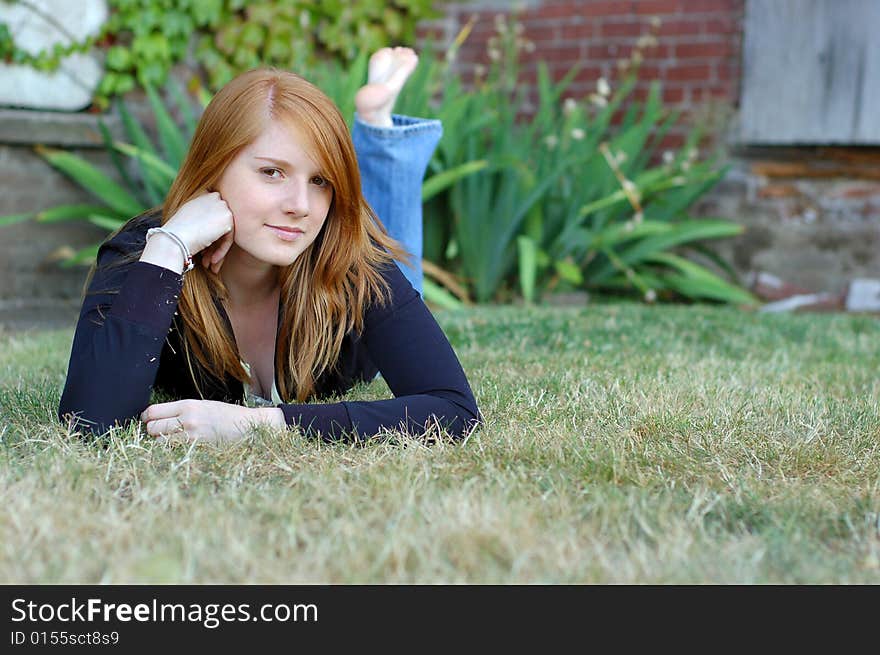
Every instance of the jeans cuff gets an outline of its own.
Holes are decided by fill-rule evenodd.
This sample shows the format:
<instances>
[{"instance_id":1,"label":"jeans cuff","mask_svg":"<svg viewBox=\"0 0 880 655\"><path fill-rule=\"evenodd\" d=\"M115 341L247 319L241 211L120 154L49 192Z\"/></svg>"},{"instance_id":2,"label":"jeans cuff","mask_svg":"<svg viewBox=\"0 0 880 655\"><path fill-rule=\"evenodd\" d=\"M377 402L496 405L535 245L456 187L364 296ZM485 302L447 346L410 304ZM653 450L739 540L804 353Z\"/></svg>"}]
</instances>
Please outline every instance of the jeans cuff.
<instances>
[{"instance_id":1,"label":"jeans cuff","mask_svg":"<svg viewBox=\"0 0 880 655\"><path fill-rule=\"evenodd\" d=\"M378 138L389 139L396 139L410 136L416 133L436 133L439 137L442 133L442 125L440 120L411 117L392 113L392 121L393 125L389 127L377 126L366 123L355 112L355 123L359 130L365 131Z\"/></svg>"}]
</instances>

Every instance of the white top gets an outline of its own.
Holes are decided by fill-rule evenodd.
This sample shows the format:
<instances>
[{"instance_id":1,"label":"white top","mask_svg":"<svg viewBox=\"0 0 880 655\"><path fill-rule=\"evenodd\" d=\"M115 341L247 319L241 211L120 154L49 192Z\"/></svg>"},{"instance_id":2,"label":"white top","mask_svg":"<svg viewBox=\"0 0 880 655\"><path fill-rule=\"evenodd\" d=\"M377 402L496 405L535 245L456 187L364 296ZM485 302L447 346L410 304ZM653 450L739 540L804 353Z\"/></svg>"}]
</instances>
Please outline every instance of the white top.
<instances>
[{"instance_id":1,"label":"white top","mask_svg":"<svg viewBox=\"0 0 880 655\"><path fill-rule=\"evenodd\" d=\"M247 407L258 407L275 406L283 402L280 397L273 378L271 393L271 400L262 397L253 392L251 386L247 383L243 381L244 395L244 400ZM252 377L250 367L248 363L241 361L242 365L250 377Z\"/></svg>"}]
</instances>

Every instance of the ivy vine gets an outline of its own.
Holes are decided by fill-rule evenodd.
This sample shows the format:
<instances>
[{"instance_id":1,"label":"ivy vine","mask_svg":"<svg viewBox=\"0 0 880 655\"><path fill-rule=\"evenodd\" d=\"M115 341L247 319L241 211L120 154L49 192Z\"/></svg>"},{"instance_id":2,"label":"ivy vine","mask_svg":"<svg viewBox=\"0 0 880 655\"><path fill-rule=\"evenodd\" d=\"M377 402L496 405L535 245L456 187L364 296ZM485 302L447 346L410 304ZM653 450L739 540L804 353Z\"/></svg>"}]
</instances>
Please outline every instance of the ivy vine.
<instances>
[{"instance_id":1,"label":"ivy vine","mask_svg":"<svg viewBox=\"0 0 880 655\"><path fill-rule=\"evenodd\" d=\"M46 13L38 6L27 0L0 0L4 4L20 4L50 23L69 38L71 42L67 44L58 42L50 48L44 49L36 53L32 53L17 46L7 24L0 20L0 59L6 63L29 66L39 71L48 72L57 70L62 60L72 54L89 51L95 45L95 37L90 37L81 41L75 40L62 23L58 21L51 15Z\"/></svg>"},{"instance_id":2,"label":"ivy vine","mask_svg":"<svg viewBox=\"0 0 880 655\"><path fill-rule=\"evenodd\" d=\"M74 52L84 52L97 44L105 54L105 74L96 91L95 103L105 107L112 97L126 93L138 85L161 86L172 66L179 62L194 63L204 71L208 88L215 91L241 71L260 65L270 65L294 70L309 66L319 59L328 57L350 62L360 51L375 49L384 45L414 42L417 22L440 15L435 8L436 0L324 0L320 3L309 0L108 0L110 15L99 36L67 45L59 44L34 56L17 47L7 25L0 22L0 58L6 62L29 65L44 71L55 70L63 58ZM0 0L6 3L19 3L40 12L29 0Z\"/></svg>"}]
</instances>

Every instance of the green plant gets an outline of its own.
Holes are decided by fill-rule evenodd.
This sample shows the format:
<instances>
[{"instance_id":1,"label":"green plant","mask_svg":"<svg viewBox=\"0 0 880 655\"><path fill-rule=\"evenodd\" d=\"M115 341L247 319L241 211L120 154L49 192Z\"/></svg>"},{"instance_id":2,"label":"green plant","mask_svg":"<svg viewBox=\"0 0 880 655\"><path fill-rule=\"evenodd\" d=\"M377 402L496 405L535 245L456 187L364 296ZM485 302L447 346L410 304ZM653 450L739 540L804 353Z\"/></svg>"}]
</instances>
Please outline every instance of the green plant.
<instances>
[{"instance_id":1,"label":"green plant","mask_svg":"<svg viewBox=\"0 0 880 655\"><path fill-rule=\"evenodd\" d=\"M208 87L216 91L238 73L261 64L295 70L307 70L322 58L350 62L362 51L370 52L389 43L411 43L415 37L415 27L418 21L437 16L432 0L366 0L355 3L332 0L318 3L306 0L111 0L112 13L104 29L104 43L108 46L106 61L107 73L98 91L102 100L128 91L137 83L154 86L163 84L172 65L185 60L190 51L207 75Z\"/></svg>"},{"instance_id":2,"label":"green plant","mask_svg":"<svg viewBox=\"0 0 880 655\"><path fill-rule=\"evenodd\" d=\"M657 146L679 116L663 108L658 84L643 103L633 99L638 50L614 94L604 79L586 103L565 97L578 69L574 68L554 83L544 63L538 65L537 99L533 114L524 116L528 85L522 81L520 58L523 50L531 49L516 23L496 18L497 35L489 42L491 66L484 72L479 70L470 89L449 65L469 26L442 59L425 55L419 70L407 85L400 104L402 113L439 117L444 123L444 135L431 166L445 171L480 157L489 164L430 201L426 208L426 257L460 277L480 302L509 298L517 292L531 302L544 292L571 287L604 290L635 289L649 301L662 294L752 304L752 295L702 265L674 253L685 247L731 274L730 268L707 248L704 241L740 234L742 228L729 221L688 218L688 207L722 177L724 170L711 161L695 161L699 130L694 129L684 147L655 164ZM627 108L619 125L613 127L613 118Z\"/></svg>"}]
</instances>

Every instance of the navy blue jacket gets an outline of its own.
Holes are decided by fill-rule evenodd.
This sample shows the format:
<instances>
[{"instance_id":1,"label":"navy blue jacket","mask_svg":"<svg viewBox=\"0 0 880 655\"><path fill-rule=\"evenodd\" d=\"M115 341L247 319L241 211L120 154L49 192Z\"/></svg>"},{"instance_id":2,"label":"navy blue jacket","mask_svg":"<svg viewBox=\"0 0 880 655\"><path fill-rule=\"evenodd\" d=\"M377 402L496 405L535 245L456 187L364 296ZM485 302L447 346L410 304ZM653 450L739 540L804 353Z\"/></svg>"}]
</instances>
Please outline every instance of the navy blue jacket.
<instances>
[{"instance_id":1,"label":"navy blue jacket","mask_svg":"<svg viewBox=\"0 0 880 655\"><path fill-rule=\"evenodd\" d=\"M100 434L115 424L134 419L148 406L153 388L176 399L199 398L241 404L245 389L234 377L221 380L204 371L193 356L191 370L182 347L183 322L176 314L184 277L170 270L137 260L115 265L144 248L146 230L159 224L158 215L147 215L132 220L124 229L101 246L97 260L98 265L83 302L74 337L66 382L59 406L59 418L65 422L75 414L77 428ZM346 335L336 366L316 379L316 392L311 400L343 395L359 382L371 380L380 371L395 397L388 400L322 403L279 404L288 425L300 427L305 433L330 439L374 436L383 429L401 429L420 434L437 424L456 437L464 434L480 421L479 411L464 372L448 340L418 294L393 262L381 271L391 290L391 301L383 306L377 304L366 308L362 333ZM233 330L221 305L217 304L231 335Z\"/></svg>"}]
</instances>

